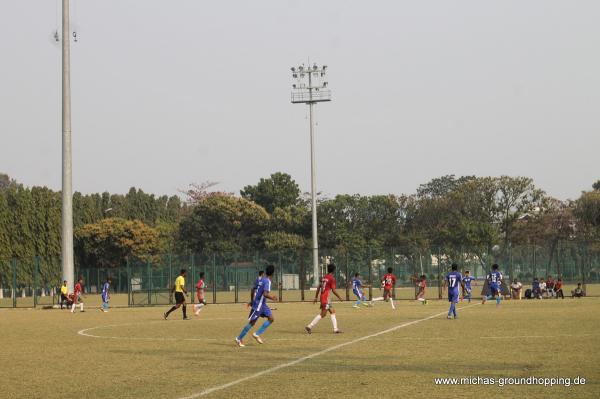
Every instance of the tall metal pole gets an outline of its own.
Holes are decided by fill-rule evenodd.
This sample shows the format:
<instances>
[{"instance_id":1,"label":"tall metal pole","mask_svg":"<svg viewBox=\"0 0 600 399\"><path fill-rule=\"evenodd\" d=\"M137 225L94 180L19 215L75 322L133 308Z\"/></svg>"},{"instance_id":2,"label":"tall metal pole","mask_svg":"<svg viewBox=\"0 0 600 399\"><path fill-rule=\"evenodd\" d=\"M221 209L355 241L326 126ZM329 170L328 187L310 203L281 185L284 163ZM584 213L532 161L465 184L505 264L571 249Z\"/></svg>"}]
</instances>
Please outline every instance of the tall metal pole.
<instances>
[{"instance_id":1,"label":"tall metal pole","mask_svg":"<svg viewBox=\"0 0 600 399\"><path fill-rule=\"evenodd\" d=\"M314 281L313 286L318 288L320 273L319 262L318 255L319 257L317 218L317 202L316 198L317 194L316 177L316 162L315 151L314 128L313 110L314 104L311 100L309 104L310 134L311 164L311 188L312 210L312 232L313 254L313 265Z\"/></svg>"},{"instance_id":2,"label":"tall metal pole","mask_svg":"<svg viewBox=\"0 0 600 399\"><path fill-rule=\"evenodd\" d=\"M71 111L70 88L70 35L69 12L69 0L63 0L62 3L62 202L61 259L63 280L67 280L69 292L73 292L74 282L73 230L72 187L72 155L71 132Z\"/></svg>"},{"instance_id":3,"label":"tall metal pole","mask_svg":"<svg viewBox=\"0 0 600 399\"><path fill-rule=\"evenodd\" d=\"M314 107L317 102L331 101L330 91L327 87L328 83L323 81L326 72L327 66L318 67L316 63L312 67L309 65L307 69L304 65L291 68L293 78L297 79L297 84L293 84L292 99L292 103L300 103L309 105L310 125L310 145L311 167L312 237L312 249L313 271L314 279L313 286L317 288L320 282L321 269L320 271L317 219L317 199L316 168L314 120ZM302 80L308 77L308 87Z\"/></svg>"},{"instance_id":4,"label":"tall metal pole","mask_svg":"<svg viewBox=\"0 0 600 399\"><path fill-rule=\"evenodd\" d=\"M317 214L317 204L316 197L317 193L316 180L316 162L315 151L314 128L314 121L313 112L314 105L313 98L312 77L312 73L308 73L309 87L309 112L310 134L311 164L311 179L312 221L313 262L313 267L314 279L313 286L318 287L320 283L320 279L318 241Z\"/></svg>"}]
</instances>

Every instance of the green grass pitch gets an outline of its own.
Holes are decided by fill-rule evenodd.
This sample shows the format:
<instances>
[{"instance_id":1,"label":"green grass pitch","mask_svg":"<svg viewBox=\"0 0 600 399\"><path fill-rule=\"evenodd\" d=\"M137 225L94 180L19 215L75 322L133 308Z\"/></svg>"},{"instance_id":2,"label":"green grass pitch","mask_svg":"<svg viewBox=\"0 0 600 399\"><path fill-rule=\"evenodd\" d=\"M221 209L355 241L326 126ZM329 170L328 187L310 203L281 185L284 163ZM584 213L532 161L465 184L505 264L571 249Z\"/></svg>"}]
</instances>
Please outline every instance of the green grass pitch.
<instances>
[{"instance_id":1,"label":"green grass pitch","mask_svg":"<svg viewBox=\"0 0 600 399\"><path fill-rule=\"evenodd\" d=\"M394 312L387 303L377 302L373 308L352 309L352 302L336 303L339 326L345 333L334 336L329 318L321 321L309 337L302 329L318 312L317 305L306 303L277 303L274 323L264 335L265 345L258 345L248 334L245 348L236 347L233 340L245 323L248 312L244 305L208 305L199 316L182 322L180 311L175 312L167 322L161 318L166 307L116 308L105 314L91 307L84 313L55 310L0 309L1 351L0 398L167 398L202 397L217 398L268 397L303 398L316 396L337 397L402 397L419 398L442 397L480 398L485 397L524 398L600 398L600 298L505 301L498 310L492 300L482 307L477 301L459 304L459 320L447 320L444 314L449 306L446 301L430 301L426 306L414 301L399 301ZM585 377L586 385L569 386L483 385L442 386L435 384L435 377L501 377Z\"/></svg>"}]
</instances>

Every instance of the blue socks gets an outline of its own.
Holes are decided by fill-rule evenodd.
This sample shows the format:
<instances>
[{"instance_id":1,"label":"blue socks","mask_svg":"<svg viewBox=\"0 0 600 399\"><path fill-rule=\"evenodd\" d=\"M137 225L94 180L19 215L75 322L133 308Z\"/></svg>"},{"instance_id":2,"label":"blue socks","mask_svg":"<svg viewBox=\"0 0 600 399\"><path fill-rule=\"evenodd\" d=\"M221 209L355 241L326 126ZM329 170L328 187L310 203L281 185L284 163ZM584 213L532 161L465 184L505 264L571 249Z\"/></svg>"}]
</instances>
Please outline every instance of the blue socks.
<instances>
[{"instance_id":1,"label":"blue socks","mask_svg":"<svg viewBox=\"0 0 600 399\"><path fill-rule=\"evenodd\" d=\"M256 335L262 335L267 328L271 325L271 322L268 320L266 320L261 326L259 329L256 333Z\"/></svg>"},{"instance_id":2,"label":"blue socks","mask_svg":"<svg viewBox=\"0 0 600 399\"><path fill-rule=\"evenodd\" d=\"M250 323L248 323L242 330L237 338L237 339L241 341L247 334L252 328L254 326ZM266 320L257 331L255 335L260 335L264 333L267 328L272 324L269 320Z\"/></svg>"},{"instance_id":3,"label":"blue socks","mask_svg":"<svg viewBox=\"0 0 600 399\"><path fill-rule=\"evenodd\" d=\"M451 316L449 315L454 314L454 316L456 316L455 303L453 302L452 301L448 312L448 316Z\"/></svg>"},{"instance_id":4,"label":"blue socks","mask_svg":"<svg viewBox=\"0 0 600 399\"><path fill-rule=\"evenodd\" d=\"M241 341L244 337L250 330L253 327L252 324L248 323L242 330L239 336L238 335L238 340L240 340Z\"/></svg>"},{"instance_id":5,"label":"blue socks","mask_svg":"<svg viewBox=\"0 0 600 399\"><path fill-rule=\"evenodd\" d=\"M499 306L501 302L501 298L502 297L498 296L496 298L496 305Z\"/></svg>"},{"instance_id":6,"label":"blue socks","mask_svg":"<svg viewBox=\"0 0 600 399\"><path fill-rule=\"evenodd\" d=\"M361 304L361 300L357 300L355 304L357 306L359 306Z\"/></svg>"}]
</instances>

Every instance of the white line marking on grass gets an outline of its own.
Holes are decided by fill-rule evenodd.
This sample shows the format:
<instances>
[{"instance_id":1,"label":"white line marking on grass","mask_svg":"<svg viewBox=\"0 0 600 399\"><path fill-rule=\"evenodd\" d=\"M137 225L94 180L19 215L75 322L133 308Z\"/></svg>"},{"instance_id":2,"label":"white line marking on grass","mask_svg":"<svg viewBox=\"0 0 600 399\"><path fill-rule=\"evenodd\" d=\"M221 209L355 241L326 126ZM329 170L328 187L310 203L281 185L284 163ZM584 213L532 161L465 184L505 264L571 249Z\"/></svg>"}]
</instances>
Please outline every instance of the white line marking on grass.
<instances>
[{"instance_id":1,"label":"white line marking on grass","mask_svg":"<svg viewBox=\"0 0 600 399\"><path fill-rule=\"evenodd\" d=\"M532 338L536 339L543 338L551 338L574 337L582 337L599 336L596 334L578 334L574 335L568 334L561 335L539 335L517 336L492 336L478 337L481 339L517 339L526 338L524 339Z\"/></svg>"},{"instance_id":2,"label":"white line marking on grass","mask_svg":"<svg viewBox=\"0 0 600 399\"><path fill-rule=\"evenodd\" d=\"M455 340L461 338L448 338L438 337L440 338L432 337L398 337L394 340L410 340L414 341L427 340ZM269 339L269 342L274 341L297 342L309 342L308 336L306 339L296 338L273 338ZM319 342L338 342L338 339L330 338L323 338L319 337Z\"/></svg>"},{"instance_id":3,"label":"white line marking on grass","mask_svg":"<svg viewBox=\"0 0 600 399\"><path fill-rule=\"evenodd\" d=\"M314 353L304 356L292 361L278 365L273 367L228 383L216 386L191 395L180 398L181 399L194 399L199 397L208 395L214 392L229 388L243 382L263 376L285 368L291 367L303 362L325 354L339 349L354 344L376 337L396 331L402 328L417 324L421 322L436 318L443 315L447 315L447 310L424 318L404 323L388 329L336 345ZM479 305L480 304L473 304L459 308L460 310Z\"/></svg>"},{"instance_id":4,"label":"white line marking on grass","mask_svg":"<svg viewBox=\"0 0 600 399\"><path fill-rule=\"evenodd\" d=\"M146 323L127 323L107 325L97 326L84 329L78 331L77 334L86 337L102 339L125 340L135 340L158 341L215 341L218 339L206 338L164 338L142 337L133 337L111 336L105 336L89 334L90 331L106 328L111 328L158 323L165 323L168 321L162 320L153 320ZM204 318L202 319L197 319L194 321L207 321L230 320L236 320L239 318L214 318L208 319ZM184 322L184 320L172 320L169 322Z\"/></svg>"},{"instance_id":5,"label":"white line marking on grass","mask_svg":"<svg viewBox=\"0 0 600 399\"><path fill-rule=\"evenodd\" d=\"M523 338L526 339L531 338L535 339L544 338L552 338L575 337L596 337L600 335L594 334L582 334L572 335L566 334L564 335L541 335L519 336L512 335L500 336L489 336L471 337L474 339L519 339ZM398 337L394 339L401 340L422 341L431 340L439 340L450 341L462 339L465 337Z\"/></svg>"}]
</instances>

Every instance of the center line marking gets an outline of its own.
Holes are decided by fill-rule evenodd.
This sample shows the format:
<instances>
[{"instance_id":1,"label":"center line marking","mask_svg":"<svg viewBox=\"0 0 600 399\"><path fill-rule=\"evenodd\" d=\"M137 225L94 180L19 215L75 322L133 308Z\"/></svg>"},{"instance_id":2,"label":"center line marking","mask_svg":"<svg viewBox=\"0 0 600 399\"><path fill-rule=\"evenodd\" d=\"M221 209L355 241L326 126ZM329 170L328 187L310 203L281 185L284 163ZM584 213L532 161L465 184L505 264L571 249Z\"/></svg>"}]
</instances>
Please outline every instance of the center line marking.
<instances>
[{"instance_id":1,"label":"center line marking","mask_svg":"<svg viewBox=\"0 0 600 399\"><path fill-rule=\"evenodd\" d=\"M402 328L406 327L444 315L447 315L447 310L424 318L404 323L388 329L336 345L314 353L310 354L289 362L278 365L251 375L220 385L180 398L181 399L194 399L203 396L205 396L217 391L223 390L249 380L254 379L273 372L296 365L303 362L344 347L358 343L375 337L393 332ZM480 304L472 304L460 308L460 310L479 305Z\"/></svg>"}]
</instances>

